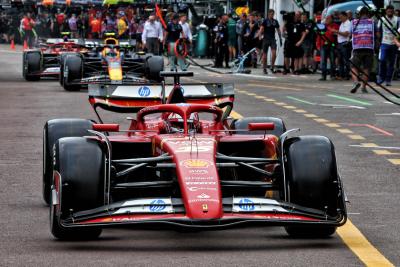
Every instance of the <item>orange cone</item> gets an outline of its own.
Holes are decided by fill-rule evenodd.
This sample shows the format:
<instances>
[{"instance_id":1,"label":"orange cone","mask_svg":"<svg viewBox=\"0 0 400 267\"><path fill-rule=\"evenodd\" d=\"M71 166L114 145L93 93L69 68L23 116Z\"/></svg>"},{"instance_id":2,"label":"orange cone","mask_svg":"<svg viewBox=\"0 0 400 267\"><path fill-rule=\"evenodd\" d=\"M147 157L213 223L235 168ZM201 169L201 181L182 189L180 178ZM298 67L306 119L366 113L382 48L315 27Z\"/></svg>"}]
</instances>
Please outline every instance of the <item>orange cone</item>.
<instances>
[{"instance_id":1,"label":"orange cone","mask_svg":"<svg viewBox=\"0 0 400 267\"><path fill-rule=\"evenodd\" d=\"M11 50L15 50L16 49L15 46L14 39L11 40L11 45L10 46Z\"/></svg>"},{"instance_id":2,"label":"orange cone","mask_svg":"<svg viewBox=\"0 0 400 267\"><path fill-rule=\"evenodd\" d=\"M28 49L28 45L26 40L24 40L23 49L23 50L27 50Z\"/></svg>"}]
</instances>

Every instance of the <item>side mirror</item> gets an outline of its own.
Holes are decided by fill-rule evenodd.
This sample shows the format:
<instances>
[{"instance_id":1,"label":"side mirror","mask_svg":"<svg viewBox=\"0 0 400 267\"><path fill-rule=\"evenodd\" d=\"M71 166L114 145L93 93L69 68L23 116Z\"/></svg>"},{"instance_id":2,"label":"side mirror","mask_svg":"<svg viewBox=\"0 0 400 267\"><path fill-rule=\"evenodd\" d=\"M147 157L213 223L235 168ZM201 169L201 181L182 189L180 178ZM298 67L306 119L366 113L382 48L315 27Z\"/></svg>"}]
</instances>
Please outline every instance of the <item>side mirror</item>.
<instances>
[{"instance_id":1,"label":"side mirror","mask_svg":"<svg viewBox=\"0 0 400 267\"><path fill-rule=\"evenodd\" d=\"M93 124L92 129L96 131L103 132L119 132L119 124Z\"/></svg>"},{"instance_id":2,"label":"side mirror","mask_svg":"<svg viewBox=\"0 0 400 267\"><path fill-rule=\"evenodd\" d=\"M274 123L270 122L271 123L249 123L248 126L248 130L251 131L263 131L274 130L275 126Z\"/></svg>"}]
</instances>

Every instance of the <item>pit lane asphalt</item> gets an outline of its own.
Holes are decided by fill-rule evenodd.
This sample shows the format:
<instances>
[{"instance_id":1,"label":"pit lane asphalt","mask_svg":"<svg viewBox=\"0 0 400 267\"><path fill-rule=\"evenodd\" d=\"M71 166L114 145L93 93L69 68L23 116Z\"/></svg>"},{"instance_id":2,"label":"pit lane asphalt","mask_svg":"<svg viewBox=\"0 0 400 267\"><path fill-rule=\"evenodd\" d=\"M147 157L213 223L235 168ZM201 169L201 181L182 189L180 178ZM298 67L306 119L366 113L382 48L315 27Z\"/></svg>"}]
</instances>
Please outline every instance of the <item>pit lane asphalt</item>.
<instances>
[{"instance_id":1,"label":"pit lane asphalt","mask_svg":"<svg viewBox=\"0 0 400 267\"><path fill-rule=\"evenodd\" d=\"M181 233L173 231L119 230L105 229L100 240L87 242L60 242L53 239L49 231L48 212L41 199L42 130L45 120L62 117L96 118L87 101L86 92L67 93L54 81L26 82L21 77L21 54L1 51L0 56L0 146L2 152L0 156L0 199L1 203L0 266L112 266L134 265L143 266L219 265L250 266L270 265L287 266L323 266L328 265L347 266L351 265L358 266L364 264L347 246L337 234L329 239L289 239L281 227L248 228L194 233ZM399 165L395 165L387 159L400 159L400 155L377 155L374 148L348 146L372 143L382 146L399 146L400 137L399 117L374 115L400 112L400 108L385 103L373 94L353 96L347 93L349 83L335 82L319 83L316 76L298 77L287 76L274 79L266 79L253 76L216 76L193 67L197 75L193 78L198 81L235 82L238 89L235 110L244 116L278 116L284 119L288 128L302 127L301 134L321 134L330 137L335 142L339 167L350 203L348 207L351 220L380 252L395 265L400 265L399 249L400 245L399 198L400 180ZM369 102L373 104L362 110L345 108L340 109L299 102L286 97L291 96L311 103L350 104L326 94L333 94ZM302 110L333 123L347 123L370 124L386 130L394 136L387 136L365 127L356 127L340 124L340 129L350 129L354 134L346 134L313 119L294 110ZM365 139L351 139L347 135L359 135ZM264 98L276 100L270 103ZM295 106L293 110L283 106ZM261 86L281 87L276 89Z\"/></svg>"}]
</instances>

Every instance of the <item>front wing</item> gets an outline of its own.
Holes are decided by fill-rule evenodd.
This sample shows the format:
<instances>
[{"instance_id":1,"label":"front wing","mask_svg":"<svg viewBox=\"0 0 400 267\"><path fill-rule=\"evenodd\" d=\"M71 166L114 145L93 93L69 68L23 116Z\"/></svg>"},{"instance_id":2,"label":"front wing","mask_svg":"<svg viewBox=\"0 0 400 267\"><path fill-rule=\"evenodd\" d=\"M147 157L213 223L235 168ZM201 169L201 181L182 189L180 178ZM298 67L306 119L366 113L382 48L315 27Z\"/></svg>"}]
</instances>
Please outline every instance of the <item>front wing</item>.
<instances>
[{"instance_id":1,"label":"front wing","mask_svg":"<svg viewBox=\"0 0 400 267\"><path fill-rule=\"evenodd\" d=\"M322 211L304 207L283 201L278 201L273 199L245 197L223 198L223 205L224 213L221 218L210 220L195 220L186 216L184 210L184 206L181 199L172 198L140 199L131 200L120 202L90 210L72 213L70 217L61 221L62 227L116 227L126 225L153 225L169 227L195 228L208 230L217 229L222 229L250 225L262 225L279 226L309 224L329 226L341 226L346 222L347 216L345 208L339 213L338 217L331 217Z\"/></svg>"}]
</instances>

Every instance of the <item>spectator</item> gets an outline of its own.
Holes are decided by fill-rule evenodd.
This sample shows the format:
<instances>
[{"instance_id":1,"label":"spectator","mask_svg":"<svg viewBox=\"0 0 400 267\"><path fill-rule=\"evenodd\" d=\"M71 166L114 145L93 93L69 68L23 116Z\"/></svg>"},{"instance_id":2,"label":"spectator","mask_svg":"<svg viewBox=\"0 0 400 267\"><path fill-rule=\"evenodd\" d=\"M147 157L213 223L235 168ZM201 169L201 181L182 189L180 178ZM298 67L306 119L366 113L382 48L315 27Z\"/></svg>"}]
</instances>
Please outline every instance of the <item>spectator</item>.
<instances>
[{"instance_id":1,"label":"spectator","mask_svg":"<svg viewBox=\"0 0 400 267\"><path fill-rule=\"evenodd\" d=\"M138 27L139 26L136 20L135 16L132 16L128 23L129 30L129 34L130 38L136 40ZM141 36L140 37L141 39Z\"/></svg>"},{"instance_id":2,"label":"spectator","mask_svg":"<svg viewBox=\"0 0 400 267\"><path fill-rule=\"evenodd\" d=\"M77 19L75 14L72 14L72 15L68 20L69 31L71 32L71 37L73 38L77 38L78 32L78 24Z\"/></svg>"},{"instance_id":3,"label":"spectator","mask_svg":"<svg viewBox=\"0 0 400 267\"><path fill-rule=\"evenodd\" d=\"M276 32L278 33L280 46L282 46L282 40L280 28L279 23L274 17L274 9L269 9L267 14L267 18L263 20L262 25L261 23L260 31L259 35L263 35L263 40L262 45L263 53L262 57L263 65L263 70L264 74L268 74L267 67L267 58L269 47L271 48L271 69L272 73L275 73L275 66L276 54L277 44L275 36L276 36Z\"/></svg>"},{"instance_id":4,"label":"spectator","mask_svg":"<svg viewBox=\"0 0 400 267\"><path fill-rule=\"evenodd\" d=\"M322 76L319 81L325 81L327 74L327 63L329 57L330 65L330 74L331 80L335 80L335 73L336 69L335 58L335 51L336 39L335 34L338 30L338 25L333 22L333 17L329 14L325 19L325 30L324 34L318 37L317 42L317 46L320 50L321 54L321 66Z\"/></svg>"},{"instance_id":5,"label":"spectator","mask_svg":"<svg viewBox=\"0 0 400 267\"><path fill-rule=\"evenodd\" d=\"M191 30L189 24L188 22L187 24L187 16L185 14L181 14L179 23L182 27L183 35L181 37L185 36L185 39L190 43L192 43L192 35Z\"/></svg>"},{"instance_id":6,"label":"spectator","mask_svg":"<svg viewBox=\"0 0 400 267\"><path fill-rule=\"evenodd\" d=\"M125 16L123 12L122 12L118 14L117 29L118 33L118 37L124 39L122 38L127 38L128 32L128 24L126 20Z\"/></svg>"},{"instance_id":7,"label":"spectator","mask_svg":"<svg viewBox=\"0 0 400 267\"><path fill-rule=\"evenodd\" d=\"M24 35L24 41L26 41L30 49L31 47L32 49L35 36L33 30L34 25L35 27L35 21L31 18L31 14L29 12L25 15L24 15L22 20L21 21L20 32L21 30L23 37Z\"/></svg>"},{"instance_id":8,"label":"spectator","mask_svg":"<svg viewBox=\"0 0 400 267\"><path fill-rule=\"evenodd\" d=\"M287 37L285 41L284 53L285 61L285 68L283 74L289 73L290 69L290 60L294 61L293 62L294 68L294 74L300 74L300 71L302 63L302 59L304 52L301 46L305 38L306 34L305 28L301 21L301 14L298 10L294 16L293 20L291 19L288 20L283 27L283 32L286 32Z\"/></svg>"},{"instance_id":9,"label":"spectator","mask_svg":"<svg viewBox=\"0 0 400 267\"><path fill-rule=\"evenodd\" d=\"M341 21L339 29L336 33L337 33L338 42L339 62L339 77L343 79L349 79L350 75L350 67L349 62L351 55L351 43L350 41L351 23L348 19L347 12L341 12L339 16Z\"/></svg>"},{"instance_id":10,"label":"spectator","mask_svg":"<svg viewBox=\"0 0 400 267\"><path fill-rule=\"evenodd\" d=\"M64 31L64 23L66 19L66 17L64 13L59 9L58 10L56 17L57 26L55 28L55 37L57 37L61 34L60 33Z\"/></svg>"},{"instance_id":11,"label":"spectator","mask_svg":"<svg viewBox=\"0 0 400 267\"><path fill-rule=\"evenodd\" d=\"M315 40L315 36L313 26L313 22L309 21L308 17L306 13L301 14L301 21L305 27L306 35L302 44L302 48L304 52L303 58L302 61L302 68L301 72L307 74L311 73L311 70L308 68L313 65L313 55Z\"/></svg>"},{"instance_id":12,"label":"spectator","mask_svg":"<svg viewBox=\"0 0 400 267\"><path fill-rule=\"evenodd\" d=\"M256 14L252 13L249 16L249 21L245 24L244 29L244 36L243 34L244 40L244 53L246 53L252 49L257 48L258 42L257 44L258 38L258 32L259 30L258 23L256 20L255 15ZM257 63L256 59L252 56L251 56L250 60L248 60L253 67L257 67Z\"/></svg>"},{"instance_id":13,"label":"spectator","mask_svg":"<svg viewBox=\"0 0 400 267\"><path fill-rule=\"evenodd\" d=\"M90 24L90 26L92 38L96 39L100 38L101 32L101 21L97 16L93 18Z\"/></svg>"},{"instance_id":14,"label":"spectator","mask_svg":"<svg viewBox=\"0 0 400 267\"><path fill-rule=\"evenodd\" d=\"M243 52L243 33L244 25L246 24L247 20L247 16L244 12L240 17L239 21L236 24L237 45L237 52L238 54L242 54Z\"/></svg>"},{"instance_id":15,"label":"spectator","mask_svg":"<svg viewBox=\"0 0 400 267\"><path fill-rule=\"evenodd\" d=\"M183 58L179 57L176 55L174 50L176 41L181 37L186 38L186 37L183 32L182 26L179 23L179 15L175 14L174 14L171 21L168 23L166 31L165 40L167 42L168 48L168 52L169 62L171 66L171 71L176 71L177 69L176 70L175 60L177 60L178 65L182 71L186 71L186 65Z\"/></svg>"},{"instance_id":16,"label":"spectator","mask_svg":"<svg viewBox=\"0 0 400 267\"><path fill-rule=\"evenodd\" d=\"M214 41L216 45L215 63L214 67L217 68L222 68L223 61L225 61L225 67L229 69L229 60L228 39L228 31L227 27L228 17L227 15L223 15L220 20L217 26L216 27L216 37Z\"/></svg>"},{"instance_id":17,"label":"spectator","mask_svg":"<svg viewBox=\"0 0 400 267\"><path fill-rule=\"evenodd\" d=\"M228 17L227 27L228 31L228 44L229 56L230 60L234 60L236 57L236 45L237 41L236 30L236 21L232 18L232 14L229 14Z\"/></svg>"},{"instance_id":18,"label":"spectator","mask_svg":"<svg viewBox=\"0 0 400 267\"><path fill-rule=\"evenodd\" d=\"M362 85L362 92L367 94L366 85L368 81L368 76L373 63L375 34L374 33L374 21L367 16L369 12L367 7L362 7L359 13L360 18L352 20L352 43L353 55L351 59L352 63L352 75L354 84L350 92L355 94ZM362 83L360 83L359 78L361 79Z\"/></svg>"},{"instance_id":19,"label":"spectator","mask_svg":"<svg viewBox=\"0 0 400 267\"><path fill-rule=\"evenodd\" d=\"M346 12L348 20L351 21L353 20L353 12L351 10L347 10Z\"/></svg>"},{"instance_id":20,"label":"spectator","mask_svg":"<svg viewBox=\"0 0 400 267\"><path fill-rule=\"evenodd\" d=\"M105 31L108 32L115 32L116 30L116 23L114 19L111 15L107 14L109 15L106 15L105 24Z\"/></svg>"},{"instance_id":21,"label":"spectator","mask_svg":"<svg viewBox=\"0 0 400 267\"><path fill-rule=\"evenodd\" d=\"M144 25L144 26L141 39L143 44L147 49L147 52L156 55L160 54L159 53L159 48L160 42L163 42L163 33L161 23L157 21L154 14L153 14L151 15L150 15L148 20Z\"/></svg>"},{"instance_id":22,"label":"spectator","mask_svg":"<svg viewBox=\"0 0 400 267\"><path fill-rule=\"evenodd\" d=\"M386 81L386 86L390 86L391 84L397 52L398 49L394 42L395 36L392 32L394 27L396 30L399 26L399 21L398 17L394 16L394 7L389 4L386 8L386 17L385 22L383 25L380 20L378 24L378 29L377 36L378 38L382 37L379 56L379 75L377 83L380 84ZM389 26L390 28L386 27Z\"/></svg>"}]
</instances>

